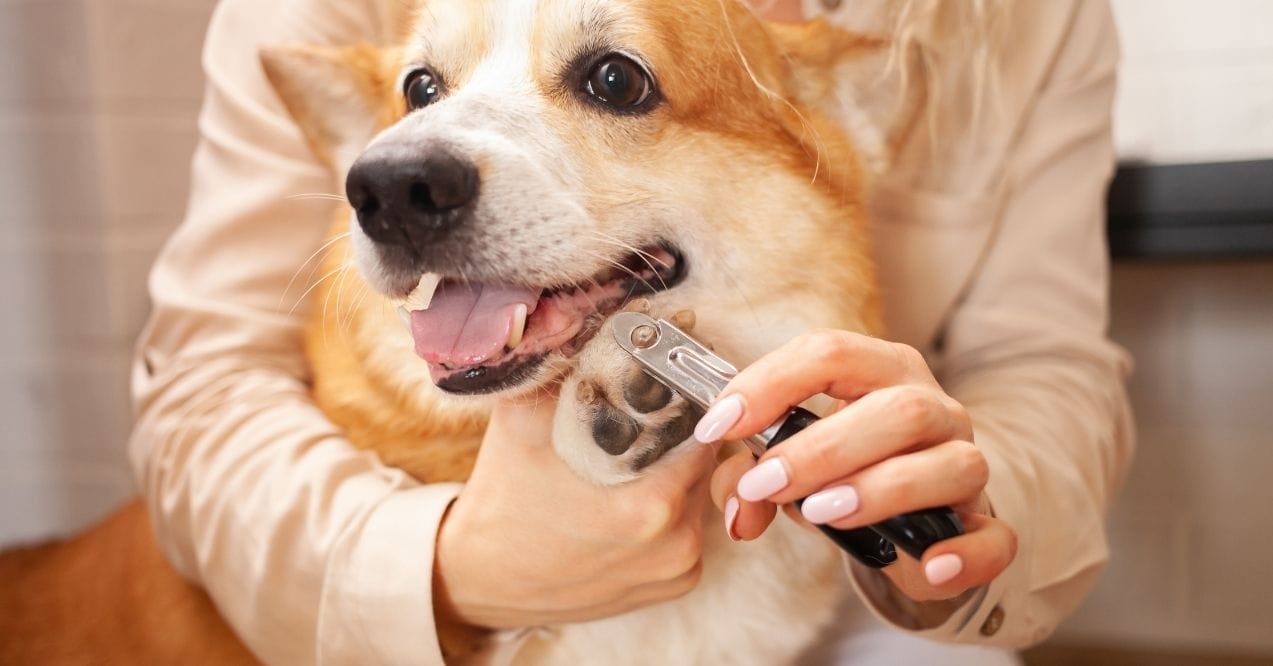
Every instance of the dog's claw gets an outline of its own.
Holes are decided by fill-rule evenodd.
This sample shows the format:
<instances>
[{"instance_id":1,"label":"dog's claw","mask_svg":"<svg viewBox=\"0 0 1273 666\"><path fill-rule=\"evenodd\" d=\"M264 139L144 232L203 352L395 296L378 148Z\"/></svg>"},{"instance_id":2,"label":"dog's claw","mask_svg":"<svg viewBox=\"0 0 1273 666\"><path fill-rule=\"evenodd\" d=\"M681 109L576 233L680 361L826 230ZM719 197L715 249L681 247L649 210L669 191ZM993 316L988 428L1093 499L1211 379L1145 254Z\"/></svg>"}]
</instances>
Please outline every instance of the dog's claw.
<instances>
[{"instance_id":1,"label":"dog's claw","mask_svg":"<svg viewBox=\"0 0 1273 666\"><path fill-rule=\"evenodd\" d=\"M692 332L697 322L696 313L691 310L683 310L674 314L670 319L670 323L677 328L687 333Z\"/></svg>"},{"instance_id":2,"label":"dog's claw","mask_svg":"<svg viewBox=\"0 0 1273 666\"><path fill-rule=\"evenodd\" d=\"M644 314L648 314L651 312L652 306L651 302L645 298L637 298L627 303L623 309L626 311Z\"/></svg>"},{"instance_id":3,"label":"dog's claw","mask_svg":"<svg viewBox=\"0 0 1273 666\"><path fill-rule=\"evenodd\" d=\"M576 395L579 402L590 405L594 405L598 403L599 389L593 382L584 380L578 386Z\"/></svg>"}]
</instances>

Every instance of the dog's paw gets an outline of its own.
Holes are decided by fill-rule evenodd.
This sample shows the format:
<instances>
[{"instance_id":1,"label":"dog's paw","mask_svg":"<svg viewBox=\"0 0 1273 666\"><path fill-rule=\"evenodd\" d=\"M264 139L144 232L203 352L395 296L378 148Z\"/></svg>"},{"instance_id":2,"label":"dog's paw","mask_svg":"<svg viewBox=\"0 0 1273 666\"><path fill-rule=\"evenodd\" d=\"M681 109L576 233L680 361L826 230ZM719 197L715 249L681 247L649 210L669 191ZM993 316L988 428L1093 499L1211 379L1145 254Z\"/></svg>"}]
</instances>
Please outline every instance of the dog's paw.
<instances>
[{"instance_id":1,"label":"dog's paw","mask_svg":"<svg viewBox=\"0 0 1273 666\"><path fill-rule=\"evenodd\" d=\"M615 341L612 324L607 322L579 356L577 370L563 383L554 425L554 445L559 455L582 476L602 484L615 484L633 479L643 470L692 437L694 428L703 412L646 373ZM688 331L693 325L693 313L684 310L671 318L678 327ZM645 308L649 305L639 301L634 307Z\"/></svg>"}]
</instances>

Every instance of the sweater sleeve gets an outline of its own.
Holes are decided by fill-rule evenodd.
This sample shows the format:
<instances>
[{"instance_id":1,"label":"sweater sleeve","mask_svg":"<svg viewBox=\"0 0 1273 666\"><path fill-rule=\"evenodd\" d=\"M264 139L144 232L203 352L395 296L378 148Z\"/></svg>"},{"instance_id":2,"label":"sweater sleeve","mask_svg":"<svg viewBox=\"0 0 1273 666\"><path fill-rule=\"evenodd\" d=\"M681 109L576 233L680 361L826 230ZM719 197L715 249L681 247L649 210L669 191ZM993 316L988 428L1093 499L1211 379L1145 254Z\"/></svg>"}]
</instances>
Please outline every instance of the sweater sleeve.
<instances>
[{"instance_id":1,"label":"sweater sleeve","mask_svg":"<svg viewBox=\"0 0 1273 666\"><path fill-rule=\"evenodd\" d=\"M320 278L311 268L335 212L329 205L296 199L296 195L333 192L332 175L317 162L258 68L257 46L273 42L347 43L377 40L398 3L392 0L346 2L226 0L216 10L203 58L208 82L187 216L160 256L149 281L155 309L138 346L134 368L136 423L130 443L131 460L166 555L182 573L205 587L218 608L249 648L266 663L442 663L432 616L432 558L437 526L459 487L451 485L420 486L408 476L353 448L312 402L301 341L307 308L306 289Z\"/></svg>"},{"instance_id":2,"label":"sweater sleeve","mask_svg":"<svg viewBox=\"0 0 1273 666\"><path fill-rule=\"evenodd\" d=\"M934 365L946 391L966 406L973 418L976 443L990 462L991 476L986 491L996 514L1018 531L1019 549L1014 563L988 587L975 590L956 612L940 614L941 622L931 627L917 620L913 605L898 597L881 575L855 566L851 571L855 585L877 616L900 628L940 641L1021 647L1043 641L1092 588L1109 555L1103 521L1132 456L1134 434L1123 382L1131 364L1123 351L1107 339L1109 266L1104 233L1104 197L1114 162L1110 120L1119 48L1107 2L1079 2L1060 52L1033 100L1006 164L1007 194L1000 222L970 288L949 318Z\"/></svg>"}]
</instances>

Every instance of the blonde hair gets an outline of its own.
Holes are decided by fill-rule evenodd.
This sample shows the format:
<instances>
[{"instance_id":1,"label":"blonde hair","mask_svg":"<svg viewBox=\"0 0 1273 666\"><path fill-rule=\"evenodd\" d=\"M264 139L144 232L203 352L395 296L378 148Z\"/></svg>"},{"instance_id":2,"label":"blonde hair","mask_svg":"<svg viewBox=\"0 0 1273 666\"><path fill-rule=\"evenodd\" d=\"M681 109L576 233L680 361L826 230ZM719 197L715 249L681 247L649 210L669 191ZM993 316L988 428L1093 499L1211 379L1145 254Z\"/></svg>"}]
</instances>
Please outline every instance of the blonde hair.
<instances>
[{"instance_id":1,"label":"blonde hair","mask_svg":"<svg viewBox=\"0 0 1273 666\"><path fill-rule=\"evenodd\" d=\"M998 71L1011 4L1008 0L894 0L887 3L891 28L889 69L900 73L901 84L907 93L915 86L920 87L925 98L924 113L931 130L937 116L954 110L966 113L968 118L976 119L996 99L999 85Z\"/></svg>"}]
</instances>

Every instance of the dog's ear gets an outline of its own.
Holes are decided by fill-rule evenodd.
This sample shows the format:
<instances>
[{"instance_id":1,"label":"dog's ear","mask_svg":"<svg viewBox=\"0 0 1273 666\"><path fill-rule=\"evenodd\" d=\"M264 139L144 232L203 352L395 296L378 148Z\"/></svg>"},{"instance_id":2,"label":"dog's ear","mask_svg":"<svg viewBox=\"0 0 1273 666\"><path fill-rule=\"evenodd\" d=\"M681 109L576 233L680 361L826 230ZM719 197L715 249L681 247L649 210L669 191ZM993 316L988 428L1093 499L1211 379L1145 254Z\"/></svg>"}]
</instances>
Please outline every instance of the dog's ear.
<instances>
[{"instance_id":1,"label":"dog's ear","mask_svg":"<svg viewBox=\"0 0 1273 666\"><path fill-rule=\"evenodd\" d=\"M889 42L886 38L845 31L820 18L798 23L769 23L769 32L788 67L787 87L802 102L814 107L823 107L843 90L847 76L851 84L855 73L888 58Z\"/></svg>"},{"instance_id":2,"label":"dog's ear","mask_svg":"<svg viewBox=\"0 0 1273 666\"><path fill-rule=\"evenodd\" d=\"M884 52L888 45L888 40L884 37L852 32L836 27L822 18L798 22L768 22L769 30L781 53L797 68L808 68L818 71L829 71L851 62Z\"/></svg>"},{"instance_id":3,"label":"dog's ear","mask_svg":"<svg viewBox=\"0 0 1273 666\"><path fill-rule=\"evenodd\" d=\"M300 44L285 44L263 47L259 55L265 75L301 129L314 152L332 167L338 169L347 167L373 137L405 112L400 96L395 94L396 61L395 52L364 45L335 48Z\"/></svg>"},{"instance_id":4,"label":"dog's ear","mask_svg":"<svg viewBox=\"0 0 1273 666\"><path fill-rule=\"evenodd\" d=\"M896 78L885 76L892 57L890 42L886 37L849 32L820 19L796 23L771 22L768 27L773 40L787 64L787 89L806 106L824 112L849 130L859 151L868 161L889 160L914 126L924 99L923 80L919 73L909 72L910 89L902 87Z\"/></svg>"}]
</instances>

